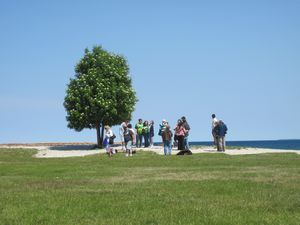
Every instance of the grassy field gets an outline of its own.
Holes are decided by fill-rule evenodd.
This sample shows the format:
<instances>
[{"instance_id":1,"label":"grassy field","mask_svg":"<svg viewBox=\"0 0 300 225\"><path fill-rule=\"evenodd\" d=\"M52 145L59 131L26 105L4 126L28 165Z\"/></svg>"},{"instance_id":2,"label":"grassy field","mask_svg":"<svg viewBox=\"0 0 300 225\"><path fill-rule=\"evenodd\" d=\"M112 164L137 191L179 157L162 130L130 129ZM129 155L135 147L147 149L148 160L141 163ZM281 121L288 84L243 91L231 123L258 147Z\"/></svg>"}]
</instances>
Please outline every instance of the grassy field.
<instances>
[{"instance_id":1,"label":"grassy field","mask_svg":"<svg viewBox=\"0 0 300 225\"><path fill-rule=\"evenodd\" d=\"M101 155L84 157L56 159L37 159L32 157L36 150L0 149L0 225L25 224L86 224L120 225L139 224L143 225L152 224L166 225L177 224L235 224L271 224L280 224L284 225L299 224L300 218L300 156L295 154L276 154L233 156L222 154L195 154L191 156L176 156L166 157L147 152L140 152L129 159L120 153L111 158Z\"/></svg>"}]
</instances>

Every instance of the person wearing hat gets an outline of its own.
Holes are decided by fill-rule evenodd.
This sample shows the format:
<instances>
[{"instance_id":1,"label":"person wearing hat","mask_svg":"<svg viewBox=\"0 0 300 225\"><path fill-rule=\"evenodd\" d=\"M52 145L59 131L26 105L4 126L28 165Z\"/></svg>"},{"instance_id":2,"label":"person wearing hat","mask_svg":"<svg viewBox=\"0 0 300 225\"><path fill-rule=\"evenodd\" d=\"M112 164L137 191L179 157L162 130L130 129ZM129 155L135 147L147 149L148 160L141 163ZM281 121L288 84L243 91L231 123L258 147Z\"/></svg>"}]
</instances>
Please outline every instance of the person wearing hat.
<instances>
[{"instance_id":1,"label":"person wearing hat","mask_svg":"<svg viewBox=\"0 0 300 225\"><path fill-rule=\"evenodd\" d=\"M161 124L159 124L160 128L158 134L160 136L162 136L162 134L164 131L166 127L167 124L168 126L168 121L167 123L166 119L163 119Z\"/></svg>"}]
</instances>

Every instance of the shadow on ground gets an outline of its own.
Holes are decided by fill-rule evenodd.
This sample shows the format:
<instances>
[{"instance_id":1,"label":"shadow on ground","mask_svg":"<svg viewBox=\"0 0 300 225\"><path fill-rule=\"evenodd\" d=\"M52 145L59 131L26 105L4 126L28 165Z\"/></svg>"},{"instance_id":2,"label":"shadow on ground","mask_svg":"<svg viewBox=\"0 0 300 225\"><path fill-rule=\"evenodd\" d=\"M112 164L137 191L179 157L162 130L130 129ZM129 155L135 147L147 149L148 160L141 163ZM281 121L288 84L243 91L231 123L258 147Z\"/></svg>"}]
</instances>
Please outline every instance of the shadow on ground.
<instances>
[{"instance_id":1,"label":"shadow on ground","mask_svg":"<svg viewBox=\"0 0 300 225\"><path fill-rule=\"evenodd\" d=\"M95 145L56 145L58 146L53 146L49 147L49 150L55 150L68 151L72 151L76 150L80 151L89 150L99 150L99 148ZM120 146L117 144L113 144L115 145L111 145L111 147L116 147Z\"/></svg>"},{"instance_id":2,"label":"shadow on ground","mask_svg":"<svg viewBox=\"0 0 300 225\"><path fill-rule=\"evenodd\" d=\"M61 146L52 146L48 149L51 150L56 150L67 151L76 150L80 151L85 150L96 150L95 145L63 145Z\"/></svg>"}]
</instances>

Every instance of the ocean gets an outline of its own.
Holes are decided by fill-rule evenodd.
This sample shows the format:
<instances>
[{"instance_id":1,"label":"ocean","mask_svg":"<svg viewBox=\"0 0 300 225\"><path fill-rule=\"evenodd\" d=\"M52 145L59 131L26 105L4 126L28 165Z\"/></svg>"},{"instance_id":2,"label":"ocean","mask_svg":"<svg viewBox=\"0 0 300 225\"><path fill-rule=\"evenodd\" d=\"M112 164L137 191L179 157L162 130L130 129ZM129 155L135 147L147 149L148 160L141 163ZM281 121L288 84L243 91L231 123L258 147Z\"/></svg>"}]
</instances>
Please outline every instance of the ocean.
<instances>
[{"instance_id":1,"label":"ocean","mask_svg":"<svg viewBox=\"0 0 300 225\"><path fill-rule=\"evenodd\" d=\"M265 140L257 141L259 140L249 141L226 141L226 146L231 146L250 147L260 148L279 149L296 150L300 150L300 139L296 139L298 140ZM214 143L210 142L189 142L190 146L197 145L211 145Z\"/></svg>"}]
</instances>

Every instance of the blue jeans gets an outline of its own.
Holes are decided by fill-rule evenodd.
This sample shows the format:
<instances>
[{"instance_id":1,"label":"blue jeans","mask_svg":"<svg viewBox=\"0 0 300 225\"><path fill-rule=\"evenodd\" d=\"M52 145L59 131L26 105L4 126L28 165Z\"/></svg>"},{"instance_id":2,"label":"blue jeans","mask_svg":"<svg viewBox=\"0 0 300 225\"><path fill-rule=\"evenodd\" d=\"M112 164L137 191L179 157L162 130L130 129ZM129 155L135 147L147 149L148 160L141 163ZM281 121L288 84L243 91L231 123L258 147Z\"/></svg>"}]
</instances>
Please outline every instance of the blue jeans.
<instances>
[{"instance_id":1,"label":"blue jeans","mask_svg":"<svg viewBox=\"0 0 300 225\"><path fill-rule=\"evenodd\" d=\"M142 146L143 136L142 134L137 134L136 137L136 147L141 147Z\"/></svg>"},{"instance_id":2,"label":"blue jeans","mask_svg":"<svg viewBox=\"0 0 300 225\"><path fill-rule=\"evenodd\" d=\"M144 135L143 133L144 141L144 147L149 147L150 143L149 145L149 133L145 133Z\"/></svg>"},{"instance_id":3,"label":"blue jeans","mask_svg":"<svg viewBox=\"0 0 300 225\"><path fill-rule=\"evenodd\" d=\"M172 144L171 140L165 140L164 143L164 154L167 155L169 154L170 156L172 153Z\"/></svg>"},{"instance_id":4,"label":"blue jeans","mask_svg":"<svg viewBox=\"0 0 300 225\"><path fill-rule=\"evenodd\" d=\"M185 136L184 139L184 144L185 150L189 150L189 147L188 136Z\"/></svg>"}]
</instances>

